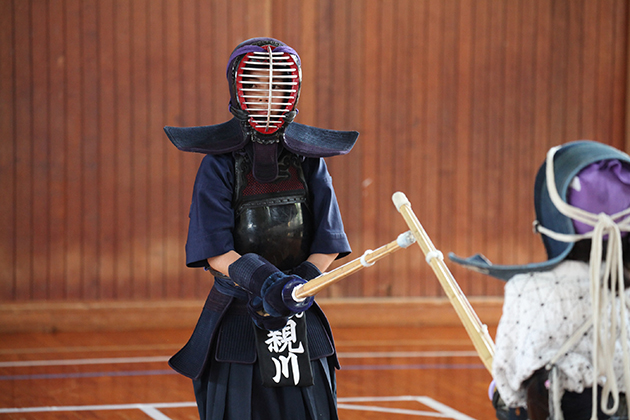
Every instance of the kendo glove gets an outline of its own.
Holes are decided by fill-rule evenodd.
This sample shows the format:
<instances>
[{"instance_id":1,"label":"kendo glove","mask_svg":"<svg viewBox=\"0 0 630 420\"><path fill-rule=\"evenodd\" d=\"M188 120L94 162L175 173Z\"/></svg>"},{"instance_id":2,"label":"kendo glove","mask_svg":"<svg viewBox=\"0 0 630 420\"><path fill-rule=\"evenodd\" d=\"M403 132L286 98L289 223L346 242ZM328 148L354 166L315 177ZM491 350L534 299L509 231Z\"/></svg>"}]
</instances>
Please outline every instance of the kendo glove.
<instances>
[{"instance_id":1,"label":"kendo glove","mask_svg":"<svg viewBox=\"0 0 630 420\"><path fill-rule=\"evenodd\" d=\"M263 314L263 302L261 298L256 296L251 296L247 305L247 310L251 318L257 327L266 330L272 331L282 329L286 324L289 318L288 316L282 317L278 317L267 314Z\"/></svg>"},{"instance_id":2,"label":"kendo glove","mask_svg":"<svg viewBox=\"0 0 630 420\"><path fill-rule=\"evenodd\" d=\"M289 273L300 277L306 280L311 280L321 275L322 273L315 265L308 261L305 261L300 264L292 269Z\"/></svg>"},{"instance_id":3,"label":"kendo glove","mask_svg":"<svg viewBox=\"0 0 630 420\"><path fill-rule=\"evenodd\" d=\"M234 282L248 291L255 297L261 297L264 311L273 317L285 317L305 311L312 305L314 298L309 297L297 302L293 297L291 292L298 286L307 282L297 275L290 275L282 272L258 254L249 253L242 256L228 267L230 277Z\"/></svg>"}]
</instances>

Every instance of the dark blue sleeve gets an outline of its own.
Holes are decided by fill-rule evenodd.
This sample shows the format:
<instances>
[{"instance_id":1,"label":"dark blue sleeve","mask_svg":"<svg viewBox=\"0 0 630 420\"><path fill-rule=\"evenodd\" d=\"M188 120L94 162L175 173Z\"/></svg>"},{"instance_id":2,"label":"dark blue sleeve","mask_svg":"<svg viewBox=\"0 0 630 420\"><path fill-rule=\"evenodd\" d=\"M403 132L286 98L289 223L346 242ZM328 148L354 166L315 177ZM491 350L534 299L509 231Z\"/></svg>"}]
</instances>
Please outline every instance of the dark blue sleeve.
<instances>
[{"instance_id":1,"label":"dark blue sleeve","mask_svg":"<svg viewBox=\"0 0 630 420\"><path fill-rule=\"evenodd\" d=\"M234 164L231 154L205 156L200 165L194 185L192 201L189 214L190 221L186 246L186 265L190 267L202 267L207 265L207 258L221 255L234 249L233 233L234 223L234 212L232 206L234 183Z\"/></svg>"},{"instance_id":2,"label":"dark blue sleeve","mask_svg":"<svg viewBox=\"0 0 630 420\"><path fill-rule=\"evenodd\" d=\"M330 254L339 253L339 258L343 257L349 254L351 250L344 228L338 204L332 183L332 178L329 173L325 162L323 158L307 158L304 162L303 166L311 198L313 212L315 221L316 229L310 251L311 254L316 253Z\"/></svg>"}]
</instances>

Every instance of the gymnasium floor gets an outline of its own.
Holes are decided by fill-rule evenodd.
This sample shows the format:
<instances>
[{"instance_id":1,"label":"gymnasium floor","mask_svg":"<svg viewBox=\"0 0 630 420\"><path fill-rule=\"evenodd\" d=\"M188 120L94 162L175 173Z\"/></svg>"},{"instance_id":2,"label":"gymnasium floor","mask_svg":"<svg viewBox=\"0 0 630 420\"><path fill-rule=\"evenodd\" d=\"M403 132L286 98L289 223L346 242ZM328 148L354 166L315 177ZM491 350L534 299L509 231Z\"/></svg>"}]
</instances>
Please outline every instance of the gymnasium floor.
<instances>
[{"instance_id":1,"label":"gymnasium floor","mask_svg":"<svg viewBox=\"0 0 630 420\"><path fill-rule=\"evenodd\" d=\"M184 344L190 332L185 330L122 332L0 334L0 420L107 419L140 419L171 420L198 419L191 385L188 379L174 373L167 365L166 359ZM496 419L486 392L491 377L477 357L464 328L384 328L380 329L338 328L333 328L342 368L337 374L339 413L341 420L404 419L421 418L425 419L486 420Z\"/></svg>"}]
</instances>

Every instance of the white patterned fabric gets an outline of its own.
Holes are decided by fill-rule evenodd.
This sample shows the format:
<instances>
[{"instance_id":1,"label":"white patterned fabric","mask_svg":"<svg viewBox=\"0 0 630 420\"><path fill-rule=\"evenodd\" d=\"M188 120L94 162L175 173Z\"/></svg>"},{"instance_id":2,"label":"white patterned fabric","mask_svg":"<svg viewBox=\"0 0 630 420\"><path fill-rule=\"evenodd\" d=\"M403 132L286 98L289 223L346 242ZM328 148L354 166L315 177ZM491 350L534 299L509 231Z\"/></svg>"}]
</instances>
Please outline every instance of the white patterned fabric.
<instances>
[{"instance_id":1,"label":"white patterned fabric","mask_svg":"<svg viewBox=\"0 0 630 420\"><path fill-rule=\"evenodd\" d=\"M537 370L545 367L571 335L589 319L592 315L589 270L589 264L568 259L549 271L516 275L506 283L502 317L497 330L495 355L493 362L493 376L499 393L509 407L526 407L526 397L523 382ZM563 356L557 362L560 372L560 389L581 393L585 387L591 387L593 382L592 348L593 340L593 327ZM621 343L617 339L614 361L614 371L618 376L619 391L624 392ZM630 302L630 290L625 290L626 302ZM626 323L630 327L630 318ZM604 385L601 378L598 383Z\"/></svg>"}]
</instances>

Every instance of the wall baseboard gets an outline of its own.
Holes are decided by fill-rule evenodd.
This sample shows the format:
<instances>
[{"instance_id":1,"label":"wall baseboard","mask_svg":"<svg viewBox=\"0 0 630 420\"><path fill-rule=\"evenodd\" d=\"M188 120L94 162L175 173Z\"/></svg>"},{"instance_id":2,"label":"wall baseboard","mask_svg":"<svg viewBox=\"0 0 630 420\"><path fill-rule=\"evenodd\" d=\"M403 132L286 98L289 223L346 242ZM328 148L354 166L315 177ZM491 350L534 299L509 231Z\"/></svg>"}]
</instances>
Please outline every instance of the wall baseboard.
<instances>
[{"instance_id":1,"label":"wall baseboard","mask_svg":"<svg viewBox=\"0 0 630 420\"><path fill-rule=\"evenodd\" d=\"M193 329L204 302L200 300L176 301L134 301L52 302L1 303L0 308L0 333L41 332L118 331L156 329ZM327 299L317 299L333 327L414 326L454 326L462 324L447 298L365 298ZM496 326L501 315L503 298L480 297L469 299L480 320L489 326Z\"/></svg>"}]
</instances>

